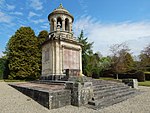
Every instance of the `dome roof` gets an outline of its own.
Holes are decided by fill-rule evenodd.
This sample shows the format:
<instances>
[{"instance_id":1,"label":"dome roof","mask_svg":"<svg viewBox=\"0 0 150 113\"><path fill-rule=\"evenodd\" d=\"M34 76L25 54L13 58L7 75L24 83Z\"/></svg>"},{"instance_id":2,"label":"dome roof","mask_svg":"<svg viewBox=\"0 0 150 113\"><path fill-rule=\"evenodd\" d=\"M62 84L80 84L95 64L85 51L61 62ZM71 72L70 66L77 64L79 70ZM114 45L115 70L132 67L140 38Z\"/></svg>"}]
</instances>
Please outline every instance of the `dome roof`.
<instances>
[{"instance_id":1,"label":"dome roof","mask_svg":"<svg viewBox=\"0 0 150 113\"><path fill-rule=\"evenodd\" d=\"M61 3L58 8L54 9L54 11L48 15L48 20L50 17L51 16L57 14L64 14L68 15L74 20L73 16L70 14L70 12L63 7Z\"/></svg>"}]
</instances>

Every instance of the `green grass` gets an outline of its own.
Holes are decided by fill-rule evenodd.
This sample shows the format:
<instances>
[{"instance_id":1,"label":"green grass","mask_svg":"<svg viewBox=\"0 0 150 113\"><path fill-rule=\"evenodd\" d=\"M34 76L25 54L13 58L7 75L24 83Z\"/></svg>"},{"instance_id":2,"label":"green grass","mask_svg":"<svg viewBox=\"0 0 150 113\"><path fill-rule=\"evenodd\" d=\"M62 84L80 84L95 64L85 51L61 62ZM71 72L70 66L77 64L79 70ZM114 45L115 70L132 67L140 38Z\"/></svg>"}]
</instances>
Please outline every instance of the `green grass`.
<instances>
[{"instance_id":1,"label":"green grass","mask_svg":"<svg viewBox=\"0 0 150 113\"><path fill-rule=\"evenodd\" d=\"M118 80L113 78L105 77L100 77L99 80L105 80L110 81L121 82L123 80L118 79Z\"/></svg>"},{"instance_id":2,"label":"green grass","mask_svg":"<svg viewBox=\"0 0 150 113\"><path fill-rule=\"evenodd\" d=\"M24 80L13 80L5 79L2 81L7 82L27 82Z\"/></svg>"},{"instance_id":3,"label":"green grass","mask_svg":"<svg viewBox=\"0 0 150 113\"><path fill-rule=\"evenodd\" d=\"M150 87L150 81L146 81L144 82L138 82L138 85L141 86L146 86Z\"/></svg>"},{"instance_id":4,"label":"green grass","mask_svg":"<svg viewBox=\"0 0 150 113\"><path fill-rule=\"evenodd\" d=\"M114 78L102 77L98 78L101 80L116 80Z\"/></svg>"}]
</instances>

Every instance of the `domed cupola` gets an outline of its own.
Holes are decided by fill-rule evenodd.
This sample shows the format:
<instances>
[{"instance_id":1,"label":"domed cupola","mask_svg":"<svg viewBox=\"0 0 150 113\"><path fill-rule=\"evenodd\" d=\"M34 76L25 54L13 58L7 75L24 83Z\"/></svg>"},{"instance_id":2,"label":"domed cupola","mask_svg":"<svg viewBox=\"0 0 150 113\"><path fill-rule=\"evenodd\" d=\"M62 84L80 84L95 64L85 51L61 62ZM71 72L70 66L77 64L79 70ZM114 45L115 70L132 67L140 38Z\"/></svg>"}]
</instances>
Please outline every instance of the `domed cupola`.
<instances>
[{"instance_id":1,"label":"domed cupola","mask_svg":"<svg viewBox=\"0 0 150 113\"><path fill-rule=\"evenodd\" d=\"M48 15L48 19L50 23L50 33L56 32L57 31L67 33L72 34L72 24L74 20L74 17L69 13L70 12L66 10L62 5L61 3L60 6L53 11L53 12Z\"/></svg>"}]
</instances>

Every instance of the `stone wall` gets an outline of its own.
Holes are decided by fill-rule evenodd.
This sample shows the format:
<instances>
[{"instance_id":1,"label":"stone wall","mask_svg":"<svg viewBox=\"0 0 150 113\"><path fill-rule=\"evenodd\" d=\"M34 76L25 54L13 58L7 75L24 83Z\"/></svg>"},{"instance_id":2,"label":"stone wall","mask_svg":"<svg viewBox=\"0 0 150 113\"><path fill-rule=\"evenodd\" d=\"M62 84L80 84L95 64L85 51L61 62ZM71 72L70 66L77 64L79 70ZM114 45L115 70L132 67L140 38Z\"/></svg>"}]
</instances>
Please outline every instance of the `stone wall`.
<instances>
[{"instance_id":1,"label":"stone wall","mask_svg":"<svg viewBox=\"0 0 150 113\"><path fill-rule=\"evenodd\" d=\"M26 87L23 87L15 85L10 85L13 87L24 94L30 97L36 101L40 104L49 109L53 109L62 107L68 105L72 104L71 103L71 91L69 90L58 90L54 91L42 90L37 88L36 90L36 88L34 89Z\"/></svg>"},{"instance_id":2,"label":"stone wall","mask_svg":"<svg viewBox=\"0 0 150 113\"><path fill-rule=\"evenodd\" d=\"M77 106L81 106L87 104L89 100L93 97L93 91L92 82L86 82L82 83L78 82L71 82L73 83L69 82L71 83L66 83L66 89L70 89L71 91L71 105Z\"/></svg>"}]
</instances>

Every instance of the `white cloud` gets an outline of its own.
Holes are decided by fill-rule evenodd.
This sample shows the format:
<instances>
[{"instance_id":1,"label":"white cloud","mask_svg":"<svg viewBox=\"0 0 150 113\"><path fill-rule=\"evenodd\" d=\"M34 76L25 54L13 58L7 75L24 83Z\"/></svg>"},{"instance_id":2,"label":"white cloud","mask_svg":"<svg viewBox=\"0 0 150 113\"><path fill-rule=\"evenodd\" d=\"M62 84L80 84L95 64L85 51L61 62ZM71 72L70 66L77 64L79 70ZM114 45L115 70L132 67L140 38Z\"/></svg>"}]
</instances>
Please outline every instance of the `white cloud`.
<instances>
[{"instance_id":1,"label":"white cloud","mask_svg":"<svg viewBox=\"0 0 150 113\"><path fill-rule=\"evenodd\" d=\"M8 15L2 12L0 12L0 23L11 23L12 18Z\"/></svg>"},{"instance_id":2,"label":"white cloud","mask_svg":"<svg viewBox=\"0 0 150 113\"><path fill-rule=\"evenodd\" d=\"M35 24L43 23L47 21L44 19L39 19L37 20L31 20L31 22L33 22Z\"/></svg>"},{"instance_id":3,"label":"white cloud","mask_svg":"<svg viewBox=\"0 0 150 113\"><path fill-rule=\"evenodd\" d=\"M44 23L41 27L41 28L46 29L48 30L49 28L49 24L48 23Z\"/></svg>"},{"instance_id":4,"label":"white cloud","mask_svg":"<svg viewBox=\"0 0 150 113\"><path fill-rule=\"evenodd\" d=\"M40 16L40 15L35 13L31 11L30 10L28 17L28 19L32 18L34 16Z\"/></svg>"},{"instance_id":5,"label":"white cloud","mask_svg":"<svg viewBox=\"0 0 150 113\"><path fill-rule=\"evenodd\" d=\"M94 43L93 47L94 51L99 51L104 55L108 55L109 53L109 47L113 44L125 42L127 42L129 46L132 50L135 55L138 55L143 48L149 43L150 43L150 23L149 21L143 22L125 22L119 23L103 24L100 22L94 19L89 16L84 16L77 20L74 25L74 29L76 36L77 34L79 35L81 30L83 29L86 36L88 37L89 41L93 41Z\"/></svg>"},{"instance_id":6,"label":"white cloud","mask_svg":"<svg viewBox=\"0 0 150 113\"><path fill-rule=\"evenodd\" d=\"M10 10L14 10L16 8L14 7L16 6L7 4L7 9Z\"/></svg>"},{"instance_id":7,"label":"white cloud","mask_svg":"<svg viewBox=\"0 0 150 113\"><path fill-rule=\"evenodd\" d=\"M43 3L39 0L29 0L30 4L30 8L31 7L36 10L39 10L43 9Z\"/></svg>"},{"instance_id":8,"label":"white cloud","mask_svg":"<svg viewBox=\"0 0 150 113\"><path fill-rule=\"evenodd\" d=\"M79 3L81 7L85 14L86 13L87 13L88 6L87 5L85 1L86 0L79 0Z\"/></svg>"},{"instance_id":9,"label":"white cloud","mask_svg":"<svg viewBox=\"0 0 150 113\"><path fill-rule=\"evenodd\" d=\"M24 14L21 12L12 12L9 14L18 15L22 16Z\"/></svg>"}]
</instances>

